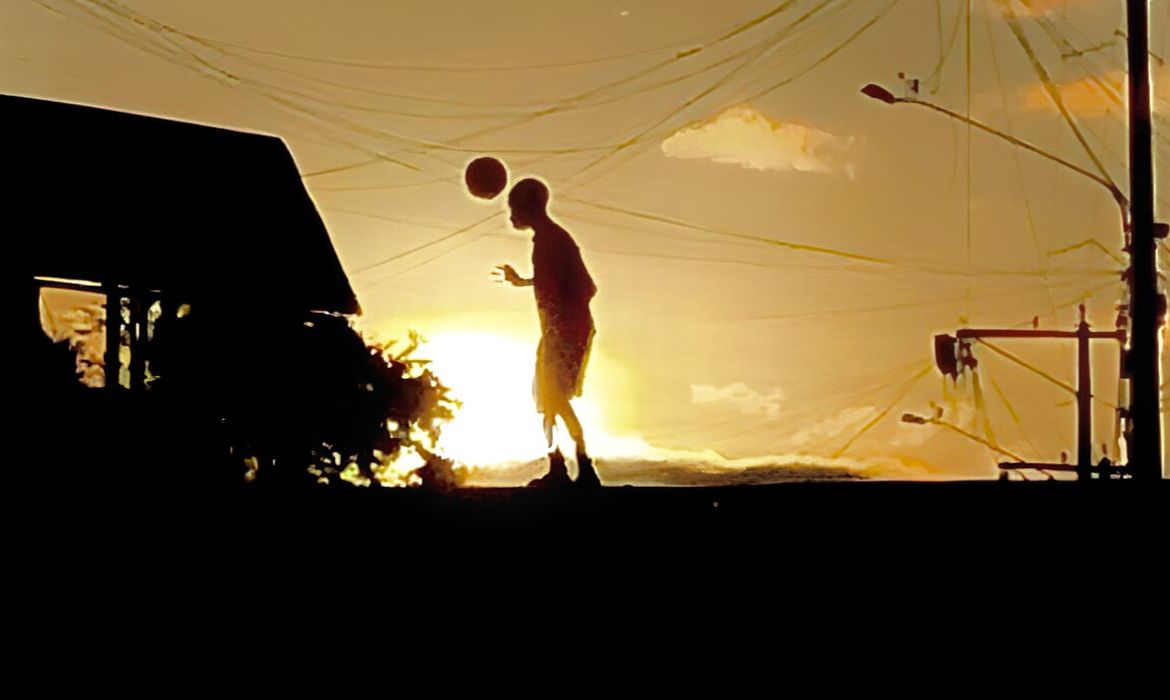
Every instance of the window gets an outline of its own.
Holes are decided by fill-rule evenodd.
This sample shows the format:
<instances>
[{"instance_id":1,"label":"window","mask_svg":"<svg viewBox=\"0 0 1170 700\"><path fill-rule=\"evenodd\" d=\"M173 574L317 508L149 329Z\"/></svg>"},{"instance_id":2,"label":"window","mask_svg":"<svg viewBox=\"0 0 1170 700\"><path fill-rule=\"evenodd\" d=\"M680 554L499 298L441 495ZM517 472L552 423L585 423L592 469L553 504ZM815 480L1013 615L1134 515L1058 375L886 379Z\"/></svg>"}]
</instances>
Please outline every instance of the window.
<instances>
[{"instance_id":1,"label":"window","mask_svg":"<svg viewBox=\"0 0 1170 700\"><path fill-rule=\"evenodd\" d=\"M38 277L41 326L46 335L56 342L67 342L75 355L78 379L87 386L96 388L109 386L109 381L116 377L115 387L133 390L149 390L157 378L159 337L166 320L163 300L158 290L134 290L119 284L113 304L108 303L109 291L97 282ZM170 317L181 318L189 311L189 305L183 304L169 308ZM117 357L117 373L112 377L106 370L106 359L110 357ZM106 311L111 307L118 310L113 324L109 322ZM107 338L112 332L117 346L109 347Z\"/></svg>"},{"instance_id":2,"label":"window","mask_svg":"<svg viewBox=\"0 0 1170 700\"><path fill-rule=\"evenodd\" d=\"M105 386L105 374L104 359L106 343L106 297L97 284L62 280L50 281L37 280L42 282L39 297L41 326L46 335L55 342L67 342L76 357L76 370L79 381L89 387L98 388Z\"/></svg>"}]
</instances>

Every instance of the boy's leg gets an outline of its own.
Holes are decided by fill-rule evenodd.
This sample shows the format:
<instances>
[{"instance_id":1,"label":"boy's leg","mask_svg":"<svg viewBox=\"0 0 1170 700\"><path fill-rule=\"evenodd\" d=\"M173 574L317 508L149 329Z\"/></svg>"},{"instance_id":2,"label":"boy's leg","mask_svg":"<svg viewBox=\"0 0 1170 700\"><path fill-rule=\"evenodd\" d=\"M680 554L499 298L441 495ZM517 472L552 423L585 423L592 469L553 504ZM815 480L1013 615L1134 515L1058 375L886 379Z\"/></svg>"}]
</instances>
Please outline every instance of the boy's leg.
<instances>
[{"instance_id":1,"label":"boy's leg","mask_svg":"<svg viewBox=\"0 0 1170 700\"><path fill-rule=\"evenodd\" d=\"M599 480L591 460L588 456L586 449L582 426L569 401L565 400L560 410L560 414L575 445L579 472L577 483L583 486L600 486Z\"/></svg>"},{"instance_id":2,"label":"boy's leg","mask_svg":"<svg viewBox=\"0 0 1170 700\"><path fill-rule=\"evenodd\" d=\"M543 415L543 429L548 447L551 453L555 447L555 430L556 412L545 412Z\"/></svg>"},{"instance_id":3,"label":"boy's leg","mask_svg":"<svg viewBox=\"0 0 1170 700\"><path fill-rule=\"evenodd\" d=\"M582 427L578 418L569 401L565 400L559 408L559 413L574 444L579 455L586 453L584 436Z\"/></svg>"},{"instance_id":4,"label":"boy's leg","mask_svg":"<svg viewBox=\"0 0 1170 700\"><path fill-rule=\"evenodd\" d=\"M546 411L543 417L543 427L549 447L549 470L545 475L528 483L528 487L555 487L571 483L563 455L556 447L554 439L556 412Z\"/></svg>"}]
</instances>

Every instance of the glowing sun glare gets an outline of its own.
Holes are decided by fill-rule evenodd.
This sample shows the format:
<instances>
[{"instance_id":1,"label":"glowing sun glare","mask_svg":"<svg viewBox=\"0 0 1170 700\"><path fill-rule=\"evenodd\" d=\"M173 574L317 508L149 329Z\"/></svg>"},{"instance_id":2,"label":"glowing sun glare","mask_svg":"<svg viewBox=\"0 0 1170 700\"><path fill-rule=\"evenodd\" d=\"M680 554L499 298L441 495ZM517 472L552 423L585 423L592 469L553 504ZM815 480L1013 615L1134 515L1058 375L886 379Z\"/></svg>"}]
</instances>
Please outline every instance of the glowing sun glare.
<instances>
[{"instance_id":1,"label":"glowing sun glare","mask_svg":"<svg viewBox=\"0 0 1170 700\"><path fill-rule=\"evenodd\" d=\"M495 334L475 332L445 332L430 336L417 355L432 360L432 369L462 405L451 422L444 425L438 447L443 455L468 465L485 466L534 460L546 454L547 449L532 397L532 379L534 370L535 344ZM591 401L588 385L583 396L573 400L573 405L582 423L591 453L626 442L607 434L599 407ZM562 428L558 424L558 440L565 450L571 449L567 436L561 436ZM596 384L590 377L597 368L591 365L587 372L587 384Z\"/></svg>"}]
</instances>

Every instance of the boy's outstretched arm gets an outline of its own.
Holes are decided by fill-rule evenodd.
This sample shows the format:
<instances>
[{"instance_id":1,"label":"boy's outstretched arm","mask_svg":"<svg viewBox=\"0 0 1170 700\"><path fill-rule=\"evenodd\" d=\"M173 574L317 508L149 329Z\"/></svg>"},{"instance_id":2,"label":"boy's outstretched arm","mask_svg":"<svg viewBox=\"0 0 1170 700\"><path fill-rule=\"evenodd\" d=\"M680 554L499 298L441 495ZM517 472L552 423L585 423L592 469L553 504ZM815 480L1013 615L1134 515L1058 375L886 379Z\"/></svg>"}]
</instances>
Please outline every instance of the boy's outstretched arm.
<instances>
[{"instance_id":1,"label":"boy's outstretched arm","mask_svg":"<svg viewBox=\"0 0 1170 700\"><path fill-rule=\"evenodd\" d=\"M518 287L533 286L533 280L529 278L521 278L511 265L504 264L496 267L493 271L493 275L497 282L506 282Z\"/></svg>"}]
</instances>

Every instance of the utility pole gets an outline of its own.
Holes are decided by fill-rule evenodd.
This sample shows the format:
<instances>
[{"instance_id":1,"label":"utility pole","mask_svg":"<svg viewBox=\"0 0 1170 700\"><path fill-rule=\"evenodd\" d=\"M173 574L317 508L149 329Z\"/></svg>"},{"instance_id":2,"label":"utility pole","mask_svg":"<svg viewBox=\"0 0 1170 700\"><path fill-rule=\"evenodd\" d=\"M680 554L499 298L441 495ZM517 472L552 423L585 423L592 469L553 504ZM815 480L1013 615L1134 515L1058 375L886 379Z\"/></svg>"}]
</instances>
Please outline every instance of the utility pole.
<instances>
[{"instance_id":1,"label":"utility pole","mask_svg":"<svg viewBox=\"0 0 1170 700\"><path fill-rule=\"evenodd\" d=\"M1022 140L966 116L918 98L916 83L911 96L897 97L882 86L870 83L860 90L864 95L887 104L918 104L975 127L1087 177L1107 188L1121 209L1124 226L1125 248L1131 262L1125 276L1129 287L1128 308L1123 308L1130 332L1119 337L1128 343L1122 354L1122 379L1129 382L1129 403L1118 412L1125 427L1127 458L1125 468L1108 471L1143 480L1161 480L1163 468L1161 411L1160 346L1162 326L1168 305L1158 286L1157 253L1158 240L1169 236L1170 227L1155 222L1151 99L1149 61L1149 0L1125 0L1127 19L1129 138L1129 198L1111 181ZM1078 379L1084 390L1078 393L1078 406L1083 408L1090 395L1091 370L1082 362L1078 364ZM1078 459L1084 476L1086 457L1091 455L1091 446L1078 440ZM1078 425L1082 435L1089 435L1088 410L1082 410ZM949 336L939 336L936 351L945 350ZM1095 337L1085 326L1079 330Z\"/></svg>"},{"instance_id":2,"label":"utility pole","mask_svg":"<svg viewBox=\"0 0 1170 700\"><path fill-rule=\"evenodd\" d=\"M1019 461L1001 462L998 467L1003 470L1031 470L1076 472L1079 479L1088 480L1095 475L1100 479L1108 479L1122 471L1104 459L1098 466L1092 463L1092 391L1090 346L1092 340L1111 340L1121 344L1125 342L1127 334L1123 327L1112 331L1093 331L1086 320L1086 309L1084 303L1080 307L1080 321L1075 331L1027 329L962 328L953 335L942 334L935 336L936 363L943 374L954 377L968 369L975 369L977 362L970 352L970 342L988 339L1053 339L1076 340L1078 351L1078 379L1076 388L1064 386L1075 393L1077 409L1076 431L1077 437L1076 460L1074 464ZM931 422L911 419L906 422Z\"/></svg>"},{"instance_id":3,"label":"utility pole","mask_svg":"<svg viewBox=\"0 0 1170 700\"><path fill-rule=\"evenodd\" d=\"M1134 479L1154 480L1162 477L1162 448L1160 400L1160 326L1166 303L1158 287L1154 209L1149 51L1149 0L1127 0L1128 55L1130 212L1128 247L1131 264L1130 274L1131 330L1125 365L1130 378L1131 398L1129 413L1132 429L1128 460Z\"/></svg>"}]
</instances>

